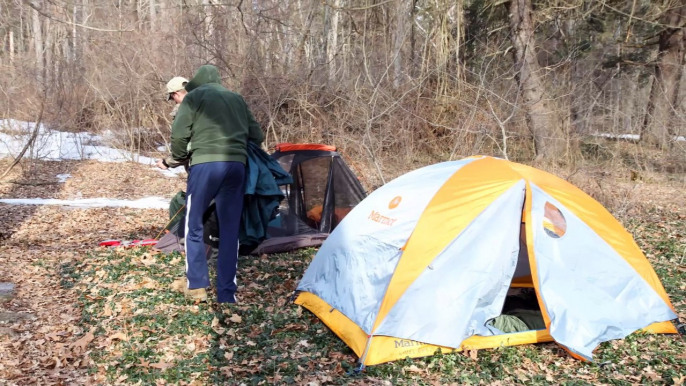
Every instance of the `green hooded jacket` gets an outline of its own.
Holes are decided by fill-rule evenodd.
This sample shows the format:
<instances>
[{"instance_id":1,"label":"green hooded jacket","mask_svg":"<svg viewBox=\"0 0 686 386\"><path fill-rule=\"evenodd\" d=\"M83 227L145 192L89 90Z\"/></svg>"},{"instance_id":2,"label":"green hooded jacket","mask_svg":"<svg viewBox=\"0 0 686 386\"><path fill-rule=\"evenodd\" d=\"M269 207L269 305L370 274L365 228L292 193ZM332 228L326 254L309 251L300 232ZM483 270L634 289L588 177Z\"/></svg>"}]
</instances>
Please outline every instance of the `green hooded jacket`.
<instances>
[{"instance_id":1,"label":"green hooded jacket","mask_svg":"<svg viewBox=\"0 0 686 386\"><path fill-rule=\"evenodd\" d=\"M259 145L264 139L264 135L242 96L225 88L221 84L218 70L213 65L205 65L200 67L186 86L187 94L180 105L172 126L171 147L173 161L180 162L190 158L190 166L201 163L228 161L237 161L245 164L247 157L247 141L250 140Z\"/></svg>"}]
</instances>

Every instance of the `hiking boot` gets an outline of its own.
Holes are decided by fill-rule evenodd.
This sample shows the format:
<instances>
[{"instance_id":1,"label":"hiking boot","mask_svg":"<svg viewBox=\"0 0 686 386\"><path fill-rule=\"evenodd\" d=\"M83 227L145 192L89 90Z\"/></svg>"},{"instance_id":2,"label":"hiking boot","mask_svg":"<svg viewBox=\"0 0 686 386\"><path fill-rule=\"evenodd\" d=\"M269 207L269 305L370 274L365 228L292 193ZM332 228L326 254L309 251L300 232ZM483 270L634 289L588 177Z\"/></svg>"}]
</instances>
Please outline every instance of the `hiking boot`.
<instances>
[{"instance_id":1,"label":"hiking boot","mask_svg":"<svg viewBox=\"0 0 686 386\"><path fill-rule=\"evenodd\" d=\"M207 301L207 293L205 289L204 288L192 289L184 288L184 295L189 299L194 301L205 302Z\"/></svg>"}]
</instances>

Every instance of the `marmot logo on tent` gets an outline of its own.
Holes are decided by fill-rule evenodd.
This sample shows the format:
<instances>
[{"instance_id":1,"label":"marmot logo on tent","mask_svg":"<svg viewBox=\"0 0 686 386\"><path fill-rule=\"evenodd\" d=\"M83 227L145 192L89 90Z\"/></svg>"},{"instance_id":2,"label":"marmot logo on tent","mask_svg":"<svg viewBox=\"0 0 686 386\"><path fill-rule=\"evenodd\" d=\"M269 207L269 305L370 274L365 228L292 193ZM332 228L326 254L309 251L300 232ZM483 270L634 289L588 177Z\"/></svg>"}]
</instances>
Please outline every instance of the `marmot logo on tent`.
<instances>
[{"instance_id":1,"label":"marmot logo on tent","mask_svg":"<svg viewBox=\"0 0 686 386\"><path fill-rule=\"evenodd\" d=\"M416 346L420 346L423 344L417 341L402 339L398 340L394 340L394 348L403 348Z\"/></svg>"},{"instance_id":2,"label":"marmot logo on tent","mask_svg":"<svg viewBox=\"0 0 686 386\"><path fill-rule=\"evenodd\" d=\"M389 204L389 209L395 209L400 203L402 199L402 197L400 196L396 196Z\"/></svg>"},{"instance_id":3,"label":"marmot logo on tent","mask_svg":"<svg viewBox=\"0 0 686 386\"><path fill-rule=\"evenodd\" d=\"M384 225L392 226L397 220L397 218L392 218L381 215L380 213L373 210L372 209L371 213L368 218L369 219Z\"/></svg>"}]
</instances>

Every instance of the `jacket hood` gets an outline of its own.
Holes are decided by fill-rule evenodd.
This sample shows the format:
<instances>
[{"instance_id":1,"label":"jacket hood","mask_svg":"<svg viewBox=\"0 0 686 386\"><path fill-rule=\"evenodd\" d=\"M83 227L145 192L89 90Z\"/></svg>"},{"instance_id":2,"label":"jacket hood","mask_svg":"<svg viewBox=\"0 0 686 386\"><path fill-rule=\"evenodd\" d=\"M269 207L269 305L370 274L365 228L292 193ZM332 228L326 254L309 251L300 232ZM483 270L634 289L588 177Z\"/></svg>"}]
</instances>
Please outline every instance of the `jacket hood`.
<instances>
[{"instance_id":1,"label":"jacket hood","mask_svg":"<svg viewBox=\"0 0 686 386\"><path fill-rule=\"evenodd\" d=\"M184 88L189 92L205 84L210 83L221 83L220 75L216 67L212 65L204 65L199 67L194 76L187 84Z\"/></svg>"}]
</instances>

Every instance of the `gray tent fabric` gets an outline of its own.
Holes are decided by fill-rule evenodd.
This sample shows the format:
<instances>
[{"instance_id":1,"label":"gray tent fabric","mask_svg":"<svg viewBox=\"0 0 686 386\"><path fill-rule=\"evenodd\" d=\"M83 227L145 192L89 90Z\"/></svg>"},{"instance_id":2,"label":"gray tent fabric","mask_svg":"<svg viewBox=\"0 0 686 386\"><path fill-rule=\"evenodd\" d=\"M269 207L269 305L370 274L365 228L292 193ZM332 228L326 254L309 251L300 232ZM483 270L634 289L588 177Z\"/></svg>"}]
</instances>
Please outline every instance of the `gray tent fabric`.
<instances>
[{"instance_id":1,"label":"gray tent fabric","mask_svg":"<svg viewBox=\"0 0 686 386\"><path fill-rule=\"evenodd\" d=\"M638 274L632 266L582 220L536 184L531 183L532 197L532 223L534 247L536 252L537 272L540 288L540 294L551 322L550 333L555 341L590 361L592 357L592 352L600 343L615 339L621 339L632 333L653 323L676 319L677 315L650 285ZM558 210L566 223L566 232L563 237L549 234L544 227L546 205L551 205Z\"/></svg>"},{"instance_id":2,"label":"gray tent fabric","mask_svg":"<svg viewBox=\"0 0 686 386\"><path fill-rule=\"evenodd\" d=\"M473 335L489 336L492 332L485 327L487 321L500 315L515 270L519 248L519 226L525 195L525 182L520 180L491 204L461 232L447 248L433 259L429 267L418 276L379 325L374 333L378 335L398 336L417 341L448 347L460 347L462 341ZM441 283L440 287L431 287L436 283ZM425 315L433 315L428 320Z\"/></svg>"},{"instance_id":3,"label":"gray tent fabric","mask_svg":"<svg viewBox=\"0 0 686 386\"><path fill-rule=\"evenodd\" d=\"M153 249L164 253L169 253L176 252L185 253L185 240L178 231L179 224L177 223L171 228L169 232L160 239L153 247ZM207 258L211 261L216 261L218 254L218 248L215 247L206 243L205 245Z\"/></svg>"},{"instance_id":4,"label":"gray tent fabric","mask_svg":"<svg viewBox=\"0 0 686 386\"><path fill-rule=\"evenodd\" d=\"M271 238L261 243L251 254L255 255L279 253L286 253L297 249L321 246L328 236L328 234L322 233L318 233L316 234L306 234L290 236L276 237Z\"/></svg>"},{"instance_id":5,"label":"gray tent fabric","mask_svg":"<svg viewBox=\"0 0 686 386\"><path fill-rule=\"evenodd\" d=\"M172 227L167 234L166 234L155 244L153 248L162 252L166 253L170 253L176 251L180 252L184 252L185 249L184 244L184 238L178 233L179 223L175 223Z\"/></svg>"}]
</instances>

